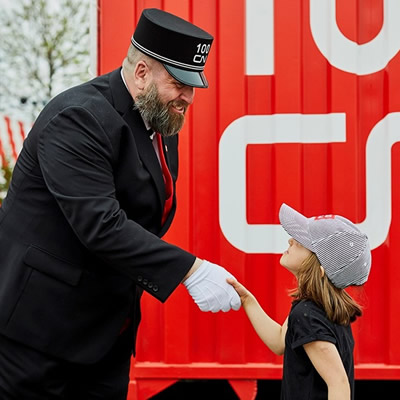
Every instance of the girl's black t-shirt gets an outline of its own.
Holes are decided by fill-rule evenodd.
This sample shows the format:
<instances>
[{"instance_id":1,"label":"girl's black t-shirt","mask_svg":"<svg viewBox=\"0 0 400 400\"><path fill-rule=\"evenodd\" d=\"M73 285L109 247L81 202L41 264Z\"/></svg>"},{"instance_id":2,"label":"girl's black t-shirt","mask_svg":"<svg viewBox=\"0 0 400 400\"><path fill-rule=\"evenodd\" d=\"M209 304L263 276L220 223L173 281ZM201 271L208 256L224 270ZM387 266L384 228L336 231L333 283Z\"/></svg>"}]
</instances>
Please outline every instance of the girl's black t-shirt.
<instances>
[{"instance_id":1,"label":"girl's black t-shirt","mask_svg":"<svg viewBox=\"0 0 400 400\"><path fill-rule=\"evenodd\" d=\"M315 341L327 341L336 345L349 379L351 391L351 399L354 399L354 362L353 358L354 342L351 326L343 326L332 322L328 319L324 310L311 301L307 300L293 302L288 321L288 327L285 340L285 345L281 399L288 400L326 400L328 396L327 386L312 364L305 351L302 345Z\"/></svg>"}]
</instances>

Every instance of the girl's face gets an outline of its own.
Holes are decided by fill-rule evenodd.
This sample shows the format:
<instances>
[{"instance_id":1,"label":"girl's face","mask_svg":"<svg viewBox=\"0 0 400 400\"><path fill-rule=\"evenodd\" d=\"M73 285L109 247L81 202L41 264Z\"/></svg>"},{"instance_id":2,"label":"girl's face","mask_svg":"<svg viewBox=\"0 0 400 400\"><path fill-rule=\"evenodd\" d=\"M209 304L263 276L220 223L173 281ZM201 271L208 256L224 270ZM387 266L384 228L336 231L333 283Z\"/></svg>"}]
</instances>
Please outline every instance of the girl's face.
<instances>
[{"instance_id":1,"label":"girl's face","mask_svg":"<svg viewBox=\"0 0 400 400\"><path fill-rule=\"evenodd\" d=\"M280 260L280 264L291 272L295 275L297 275L297 273L301 267L303 262L313 253L308 249L303 246L293 238L290 238L288 242L289 243L289 247L282 255Z\"/></svg>"}]
</instances>

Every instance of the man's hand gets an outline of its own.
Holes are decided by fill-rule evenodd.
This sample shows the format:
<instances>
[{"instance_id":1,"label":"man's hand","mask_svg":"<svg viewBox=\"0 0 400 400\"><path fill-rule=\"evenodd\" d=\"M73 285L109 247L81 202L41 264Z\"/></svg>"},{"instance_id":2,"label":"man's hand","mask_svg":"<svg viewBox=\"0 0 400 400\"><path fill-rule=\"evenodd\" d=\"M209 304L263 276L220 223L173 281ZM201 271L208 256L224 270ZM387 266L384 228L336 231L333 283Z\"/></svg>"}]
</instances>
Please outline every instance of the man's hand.
<instances>
[{"instance_id":1,"label":"man's hand","mask_svg":"<svg viewBox=\"0 0 400 400\"><path fill-rule=\"evenodd\" d=\"M207 261L203 261L196 271L190 275L183 283L186 287L195 302L199 307L201 311L208 311L215 312L222 311L226 312L232 309L237 311L241 305L240 297L233 287L227 282L227 278L231 278L236 279L229 272L219 265L211 263Z\"/></svg>"}]
</instances>

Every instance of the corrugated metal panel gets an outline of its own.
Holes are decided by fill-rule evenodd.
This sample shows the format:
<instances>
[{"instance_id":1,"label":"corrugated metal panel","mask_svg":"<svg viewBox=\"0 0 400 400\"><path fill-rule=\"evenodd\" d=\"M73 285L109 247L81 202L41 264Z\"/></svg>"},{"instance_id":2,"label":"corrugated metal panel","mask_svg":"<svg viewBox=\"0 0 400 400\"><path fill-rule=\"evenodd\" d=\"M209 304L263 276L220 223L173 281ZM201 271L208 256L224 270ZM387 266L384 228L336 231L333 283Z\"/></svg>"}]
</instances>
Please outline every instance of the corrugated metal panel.
<instances>
[{"instance_id":1,"label":"corrugated metal panel","mask_svg":"<svg viewBox=\"0 0 400 400\"><path fill-rule=\"evenodd\" d=\"M129 38L143 7L160 7L191 21L215 35L215 40L205 69L211 88L198 91L180 140L180 175L178 185L178 213L167 239L204 258L224 265L257 296L264 308L279 321L284 321L291 303L286 290L295 285L292 276L279 265L279 254L285 247L285 239L278 225L278 210L281 203L286 202L309 216L330 213L341 214L362 225L373 243L373 265L369 281L363 290L351 292L365 303L365 316L353 325L356 341L356 377L360 379L400 379L400 344L396 337L400 327L396 313L400 305L397 286L400 280L396 249L400 233L400 189L396 182L399 173L400 109L400 56L399 5L396 1L293 0L187 0L121 1L117 6L111 2L100 0L100 21L99 66L101 74L121 64L129 43ZM231 379L239 392L241 379L280 378L282 359L272 354L257 337L242 311L217 314L200 313L183 288L179 288L163 306L146 294L143 300L143 321L140 329L137 358L134 369L139 399L155 391L156 382L164 380L160 387L182 377ZM266 29L262 22L273 25L273 30Z\"/></svg>"}]
</instances>

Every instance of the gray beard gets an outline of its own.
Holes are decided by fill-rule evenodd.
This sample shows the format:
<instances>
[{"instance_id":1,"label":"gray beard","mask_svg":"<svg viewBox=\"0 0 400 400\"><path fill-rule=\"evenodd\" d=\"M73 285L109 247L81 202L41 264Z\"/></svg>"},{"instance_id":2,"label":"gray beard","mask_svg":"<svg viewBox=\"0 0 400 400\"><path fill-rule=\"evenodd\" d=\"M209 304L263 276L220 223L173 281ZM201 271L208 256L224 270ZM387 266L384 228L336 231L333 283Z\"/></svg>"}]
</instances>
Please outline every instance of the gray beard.
<instances>
[{"instance_id":1,"label":"gray beard","mask_svg":"<svg viewBox=\"0 0 400 400\"><path fill-rule=\"evenodd\" d=\"M156 84L151 84L146 92L138 95L135 99L134 108L138 110L144 120L148 122L153 130L165 137L172 136L178 133L182 129L185 119L184 114L170 113L169 108L172 103L163 104L160 99Z\"/></svg>"}]
</instances>

